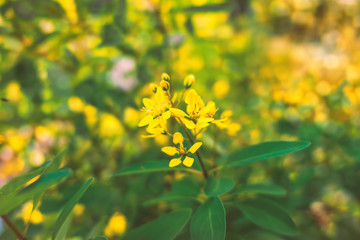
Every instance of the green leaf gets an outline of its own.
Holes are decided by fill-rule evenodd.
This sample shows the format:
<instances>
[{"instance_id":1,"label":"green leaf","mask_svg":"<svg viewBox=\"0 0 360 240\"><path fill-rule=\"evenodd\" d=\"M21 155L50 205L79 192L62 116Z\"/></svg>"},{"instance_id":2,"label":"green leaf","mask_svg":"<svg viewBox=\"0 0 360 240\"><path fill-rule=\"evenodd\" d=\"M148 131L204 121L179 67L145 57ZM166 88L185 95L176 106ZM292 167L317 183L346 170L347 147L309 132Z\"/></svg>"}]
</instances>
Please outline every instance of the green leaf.
<instances>
[{"instance_id":1,"label":"green leaf","mask_svg":"<svg viewBox=\"0 0 360 240\"><path fill-rule=\"evenodd\" d=\"M6 213L19 206L25 202L33 198L37 194L44 191L49 188L61 182L72 174L72 171L68 169L59 170L48 174L39 179L35 182L10 198L5 198L7 199L0 200L0 216Z\"/></svg>"},{"instance_id":2,"label":"green leaf","mask_svg":"<svg viewBox=\"0 0 360 240\"><path fill-rule=\"evenodd\" d=\"M252 231L242 236L244 240L280 240L284 240L283 238L278 235L275 234L271 232L263 230L262 231L257 229L257 230Z\"/></svg>"},{"instance_id":3,"label":"green leaf","mask_svg":"<svg viewBox=\"0 0 360 240\"><path fill-rule=\"evenodd\" d=\"M191 209L183 209L164 215L152 221L134 229L124 236L123 240L170 240L175 238L181 231L189 220L191 215Z\"/></svg>"},{"instance_id":4,"label":"green leaf","mask_svg":"<svg viewBox=\"0 0 360 240\"><path fill-rule=\"evenodd\" d=\"M60 228L57 235L56 240L62 240L66 239L66 237L67 233L70 228L74 213L73 214L73 210L66 218L66 219Z\"/></svg>"},{"instance_id":5,"label":"green leaf","mask_svg":"<svg viewBox=\"0 0 360 240\"><path fill-rule=\"evenodd\" d=\"M147 201L142 204L145 206L152 205L161 202L172 202L177 201L188 200L196 202L199 201L196 197L187 196L171 194L166 194L153 199Z\"/></svg>"},{"instance_id":6,"label":"green leaf","mask_svg":"<svg viewBox=\"0 0 360 240\"><path fill-rule=\"evenodd\" d=\"M38 168L34 170L16 177L11 180L1 188L0 189L0 200L7 198L11 196L23 188L25 184L35 177L42 173L51 162L50 160L42 165Z\"/></svg>"},{"instance_id":7,"label":"green leaf","mask_svg":"<svg viewBox=\"0 0 360 240\"><path fill-rule=\"evenodd\" d=\"M225 210L221 200L217 197L214 198L211 198L201 205L194 214L191 220L190 227L191 239L196 240L224 240L226 233L226 227Z\"/></svg>"},{"instance_id":8,"label":"green leaf","mask_svg":"<svg viewBox=\"0 0 360 240\"><path fill-rule=\"evenodd\" d=\"M58 170L58 169L60 166L62 162L62 160L67 153L67 149L65 149L59 153L53 160L52 158L51 164L47 167L42 175L44 175L51 172Z\"/></svg>"},{"instance_id":9,"label":"green leaf","mask_svg":"<svg viewBox=\"0 0 360 240\"><path fill-rule=\"evenodd\" d=\"M121 176L133 174L142 173L146 173L164 171L172 171L176 170L189 171L193 171L193 169L182 167L174 167L170 168L168 162L166 161L149 161L142 163L127 167L127 168L120 170L113 174L113 176Z\"/></svg>"},{"instance_id":10,"label":"green leaf","mask_svg":"<svg viewBox=\"0 0 360 240\"><path fill-rule=\"evenodd\" d=\"M266 142L251 146L240 150L232 154L228 158L229 160L225 164L225 166L240 166L248 164L254 162L267 159L273 157L279 156L301 150L309 146L311 144L306 141L294 141L290 142L282 141L278 141L274 142Z\"/></svg>"},{"instance_id":11,"label":"green leaf","mask_svg":"<svg viewBox=\"0 0 360 240\"><path fill-rule=\"evenodd\" d=\"M91 184L93 180L93 178L90 178L73 196L66 204L62 210L55 224L55 229L53 233L52 239L56 239L58 236L59 231L62 226L65 222L67 218L76 204L87 190Z\"/></svg>"},{"instance_id":12,"label":"green leaf","mask_svg":"<svg viewBox=\"0 0 360 240\"><path fill-rule=\"evenodd\" d=\"M63 151L58 154L55 158L50 161L50 163L44 171L42 172L40 177L41 177L49 173L57 170L60 166L63 158L67 152L67 149L64 149ZM36 208L39 202L42 197L44 192L42 192L40 193L35 195L33 201L33 210Z\"/></svg>"},{"instance_id":13,"label":"green leaf","mask_svg":"<svg viewBox=\"0 0 360 240\"><path fill-rule=\"evenodd\" d=\"M242 187L237 191L236 191L231 195L248 194L259 194L275 196L282 196L286 195L286 190L283 188L277 185L273 184L253 184L251 185L246 185Z\"/></svg>"},{"instance_id":14,"label":"green leaf","mask_svg":"<svg viewBox=\"0 0 360 240\"><path fill-rule=\"evenodd\" d=\"M103 236L97 236L97 237L89 239L90 240L107 240L109 239Z\"/></svg>"},{"instance_id":15,"label":"green leaf","mask_svg":"<svg viewBox=\"0 0 360 240\"><path fill-rule=\"evenodd\" d=\"M109 239L103 236L97 236L97 237L89 239L90 240L107 240Z\"/></svg>"},{"instance_id":16,"label":"green leaf","mask_svg":"<svg viewBox=\"0 0 360 240\"><path fill-rule=\"evenodd\" d=\"M113 25L109 24L103 26L101 34L102 39L102 43L100 44L101 48L103 46L116 46L121 40L121 36L119 31L118 28Z\"/></svg>"},{"instance_id":17,"label":"green leaf","mask_svg":"<svg viewBox=\"0 0 360 240\"><path fill-rule=\"evenodd\" d=\"M263 228L274 232L280 234L287 236L296 236L298 233L296 226L289 215L284 209L274 202L268 199L258 198L256 199L251 199L237 204L237 206L248 219L257 225Z\"/></svg>"},{"instance_id":18,"label":"green leaf","mask_svg":"<svg viewBox=\"0 0 360 240\"><path fill-rule=\"evenodd\" d=\"M206 195L211 196L218 196L224 193L229 191L233 188L235 184L232 179L226 178L220 178L216 179L213 175L210 175L205 184L204 189Z\"/></svg>"}]
</instances>

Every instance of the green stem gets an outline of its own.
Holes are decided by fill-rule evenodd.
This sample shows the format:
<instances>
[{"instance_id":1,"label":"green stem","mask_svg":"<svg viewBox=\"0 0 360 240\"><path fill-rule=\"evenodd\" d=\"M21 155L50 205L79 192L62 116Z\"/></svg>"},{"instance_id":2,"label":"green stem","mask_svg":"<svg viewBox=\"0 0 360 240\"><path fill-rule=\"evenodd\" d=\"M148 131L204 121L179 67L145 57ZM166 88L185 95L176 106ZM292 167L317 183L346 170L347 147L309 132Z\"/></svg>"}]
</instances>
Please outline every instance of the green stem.
<instances>
[{"instance_id":1,"label":"green stem","mask_svg":"<svg viewBox=\"0 0 360 240\"><path fill-rule=\"evenodd\" d=\"M2 217L4 221L8 226L14 233L17 237L18 239L22 240L26 240L26 238L16 227L6 215L2 215L1 217Z\"/></svg>"},{"instance_id":2,"label":"green stem","mask_svg":"<svg viewBox=\"0 0 360 240\"><path fill-rule=\"evenodd\" d=\"M207 179L208 177L208 173L203 162L201 157L199 153L198 152L197 150L196 152L195 152L198 159L200 163L202 170L204 178ZM194 141L191 136L187 129L184 125L182 121L180 120L182 119L178 119L187 136L188 137L191 144L194 145Z\"/></svg>"}]
</instances>

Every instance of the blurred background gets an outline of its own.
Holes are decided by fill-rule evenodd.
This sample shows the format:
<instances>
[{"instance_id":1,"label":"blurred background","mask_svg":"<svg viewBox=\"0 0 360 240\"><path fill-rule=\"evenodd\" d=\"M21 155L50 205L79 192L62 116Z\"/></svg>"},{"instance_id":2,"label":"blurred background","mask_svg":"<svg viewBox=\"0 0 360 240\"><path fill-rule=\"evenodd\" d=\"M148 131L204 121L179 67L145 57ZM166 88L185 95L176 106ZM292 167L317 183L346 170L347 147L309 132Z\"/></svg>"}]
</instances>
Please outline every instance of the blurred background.
<instances>
[{"instance_id":1,"label":"blurred background","mask_svg":"<svg viewBox=\"0 0 360 240\"><path fill-rule=\"evenodd\" d=\"M186 75L192 73L196 76L195 88L206 101L213 100L220 109L233 111L233 120L242 126L237 131L223 132L218 144L224 152L264 141L301 139L313 142L310 149L281 158L243 167L238 173L243 183L275 182L288 190L287 196L281 200L288 208L301 233L297 239L359 239L360 233L360 167L360 37L360 2L355 0L187 0L181 1L141 0L0 0L0 97L5 99L0 104L0 187L12 178L49 160L67 146L69 150L64 163L75 171L74 177L59 187L48 191L32 218L28 234L36 240L48 235L59 208L88 177L95 176L97 180L75 209L73 226L69 235L83 237L101 234L116 238L128 228L147 222L170 207L165 204L142 208L141 203L167 190L170 183L180 178L177 174L154 174L108 180L110 174L130 164L150 160L167 158L159 151L168 138L142 139L145 130L136 127L140 118L141 98L150 95L149 83L160 81L160 74L166 71L171 77L174 88L181 87ZM31 201L10 215L20 229L27 224L32 206ZM11 233L0 220L0 239L10 239ZM228 229L236 235L246 234L250 228L233 227L229 222ZM235 216L228 215L230 221L236 223Z\"/></svg>"}]
</instances>

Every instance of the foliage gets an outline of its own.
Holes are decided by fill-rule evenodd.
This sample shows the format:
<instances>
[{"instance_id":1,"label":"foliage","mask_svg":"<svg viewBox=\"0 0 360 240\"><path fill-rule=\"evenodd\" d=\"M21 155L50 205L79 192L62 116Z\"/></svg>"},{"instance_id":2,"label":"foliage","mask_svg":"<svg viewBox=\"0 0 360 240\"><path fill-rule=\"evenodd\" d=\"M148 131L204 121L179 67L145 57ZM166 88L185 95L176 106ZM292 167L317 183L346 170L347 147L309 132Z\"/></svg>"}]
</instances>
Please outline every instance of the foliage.
<instances>
[{"instance_id":1,"label":"foliage","mask_svg":"<svg viewBox=\"0 0 360 240\"><path fill-rule=\"evenodd\" d=\"M52 235L58 239L130 239L148 236L181 239L199 238L216 239L355 239L359 238L359 192L358 187L360 82L358 26L358 1L238 0L133 1L129 0L82 1L78 0L0 0L0 210L28 239L45 239ZM145 97L164 104L164 96L153 99L154 83L161 93L168 90L176 105L154 108L142 102ZM152 122L152 128L137 126L147 114L138 110L143 107L150 112L160 111L164 116ZM4 219L0 218L0 239L16 238ZM192 114L201 101L212 110L198 115ZM195 101L183 101L190 90L196 90ZM189 130L192 143L181 125L179 118ZM177 131L184 141L172 138ZM203 166L198 162L198 153L203 160ZM213 220L209 213L219 215ZM164 228L165 223L174 224Z\"/></svg>"}]
</instances>

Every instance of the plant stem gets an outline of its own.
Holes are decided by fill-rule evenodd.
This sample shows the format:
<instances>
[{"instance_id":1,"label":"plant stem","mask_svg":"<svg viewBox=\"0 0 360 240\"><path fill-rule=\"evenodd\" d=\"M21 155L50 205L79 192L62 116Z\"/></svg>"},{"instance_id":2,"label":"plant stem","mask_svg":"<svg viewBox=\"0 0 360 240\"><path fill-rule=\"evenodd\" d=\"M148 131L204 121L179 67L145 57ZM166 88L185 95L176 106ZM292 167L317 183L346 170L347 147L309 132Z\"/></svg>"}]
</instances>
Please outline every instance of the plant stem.
<instances>
[{"instance_id":1,"label":"plant stem","mask_svg":"<svg viewBox=\"0 0 360 240\"><path fill-rule=\"evenodd\" d=\"M26 238L16 227L6 215L2 215L1 217L2 217L4 221L8 226L20 240L26 240Z\"/></svg>"},{"instance_id":2,"label":"plant stem","mask_svg":"<svg viewBox=\"0 0 360 240\"><path fill-rule=\"evenodd\" d=\"M200 163L202 170L204 178L207 179L208 177L208 173L203 162L201 157L199 153L198 152L197 150L196 152L195 152L198 159ZM187 129L184 125L182 121L180 120L182 119L178 119L187 136L188 137L191 144L194 145L194 141L191 136Z\"/></svg>"}]
</instances>

